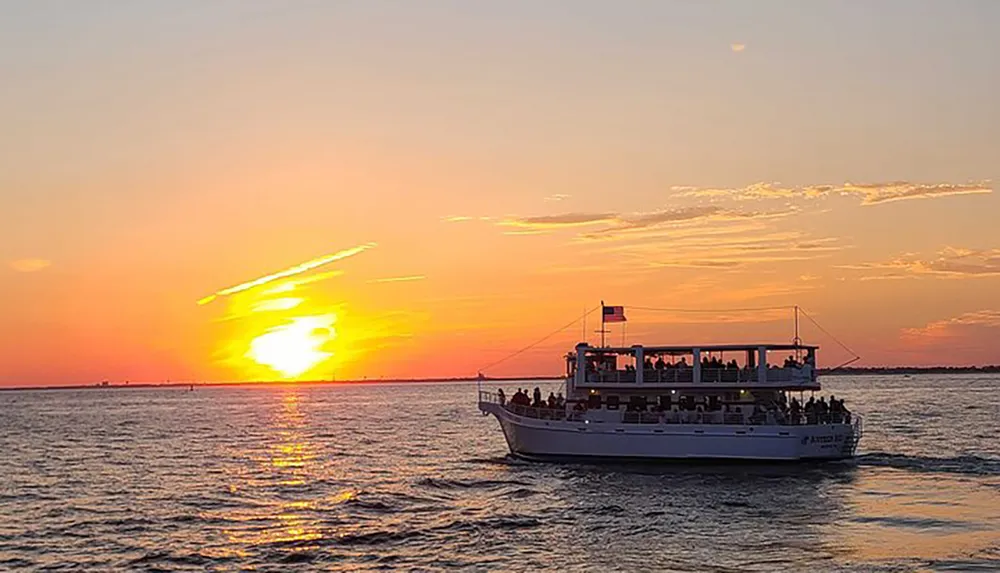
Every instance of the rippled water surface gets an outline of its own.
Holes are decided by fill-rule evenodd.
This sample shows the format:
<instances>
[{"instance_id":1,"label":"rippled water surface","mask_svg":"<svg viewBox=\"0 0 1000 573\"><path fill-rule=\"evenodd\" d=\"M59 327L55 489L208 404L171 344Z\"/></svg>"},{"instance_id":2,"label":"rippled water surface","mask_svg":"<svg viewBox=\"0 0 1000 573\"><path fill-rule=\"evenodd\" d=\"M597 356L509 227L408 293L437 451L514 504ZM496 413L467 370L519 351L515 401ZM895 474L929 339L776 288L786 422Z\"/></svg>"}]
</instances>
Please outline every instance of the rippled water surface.
<instances>
[{"instance_id":1,"label":"rippled water surface","mask_svg":"<svg viewBox=\"0 0 1000 573\"><path fill-rule=\"evenodd\" d=\"M1 392L0 405L0 569L159 570L432 570L436 569L642 571L1000 571L1000 379L970 376L826 377L825 391L847 399L848 407L865 418L866 434L856 461L803 465L686 465L602 466L539 464L510 460L497 423L475 410L475 384L327 385Z\"/></svg>"}]
</instances>

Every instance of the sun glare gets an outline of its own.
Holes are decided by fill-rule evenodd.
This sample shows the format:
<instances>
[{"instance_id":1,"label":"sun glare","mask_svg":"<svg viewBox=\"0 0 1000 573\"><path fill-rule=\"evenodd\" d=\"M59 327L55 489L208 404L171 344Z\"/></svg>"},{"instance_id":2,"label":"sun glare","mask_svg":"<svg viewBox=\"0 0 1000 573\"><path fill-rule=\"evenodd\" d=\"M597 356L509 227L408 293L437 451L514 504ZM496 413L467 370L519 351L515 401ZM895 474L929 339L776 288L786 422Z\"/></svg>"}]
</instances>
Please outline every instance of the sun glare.
<instances>
[{"instance_id":1,"label":"sun glare","mask_svg":"<svg viewBox=\"0 0 1000 573\"><path fill-rule=\"evenodd\" d=\"M332 353L322 350L325 344L337 336L333 326L336 318L333 314L292 318L289 323L274 327L252 340L246 356L259 364L268 366L289 380L304 374L332 356Z\"/></svg>"}]
</instances>

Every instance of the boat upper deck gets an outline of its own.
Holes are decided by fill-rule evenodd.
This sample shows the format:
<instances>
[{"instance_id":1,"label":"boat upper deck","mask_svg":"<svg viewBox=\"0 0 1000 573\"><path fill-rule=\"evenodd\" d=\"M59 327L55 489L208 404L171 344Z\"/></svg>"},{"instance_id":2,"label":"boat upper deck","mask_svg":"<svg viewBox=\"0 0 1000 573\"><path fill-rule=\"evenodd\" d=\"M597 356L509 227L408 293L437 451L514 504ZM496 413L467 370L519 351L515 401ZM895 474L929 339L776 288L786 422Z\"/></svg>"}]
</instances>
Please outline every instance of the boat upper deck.
<instances>
[{"instance_id":1,"label":"boat upper deck","mask_svg":"<svg viewBox=\"0 0 1000 573\"><path fill-rule=\"evenodd\" d=\"M568 354L566 375L572 386L582 389L619 389L662 388L666 389L699 388L762 388L796 390L820 390L815 365L817 346L797 344L739 344L684 346L664 346L594 347L582 342L576 346L576 352ZM790 352L780 367L768 363L768 354Z\"/></svg>"}]
</instances>

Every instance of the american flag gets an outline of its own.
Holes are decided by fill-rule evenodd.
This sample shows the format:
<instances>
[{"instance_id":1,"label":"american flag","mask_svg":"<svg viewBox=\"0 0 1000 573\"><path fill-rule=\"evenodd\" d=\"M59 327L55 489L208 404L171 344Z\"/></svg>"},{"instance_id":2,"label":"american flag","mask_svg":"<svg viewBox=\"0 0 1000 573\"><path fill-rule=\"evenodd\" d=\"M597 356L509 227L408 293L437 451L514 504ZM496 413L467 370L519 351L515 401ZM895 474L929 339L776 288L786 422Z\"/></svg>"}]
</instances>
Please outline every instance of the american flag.
<instances>
[{"instance_id":1,"label":"american flag","mask_svg":"<svg viewBox=\"0 0 1000 573\"><path fill-rule=\"evenodd\" d=\"M604 322L625 322L626 318L624 314L624 306L602 306L602 316Z\"/></svg>"}]
</instances>

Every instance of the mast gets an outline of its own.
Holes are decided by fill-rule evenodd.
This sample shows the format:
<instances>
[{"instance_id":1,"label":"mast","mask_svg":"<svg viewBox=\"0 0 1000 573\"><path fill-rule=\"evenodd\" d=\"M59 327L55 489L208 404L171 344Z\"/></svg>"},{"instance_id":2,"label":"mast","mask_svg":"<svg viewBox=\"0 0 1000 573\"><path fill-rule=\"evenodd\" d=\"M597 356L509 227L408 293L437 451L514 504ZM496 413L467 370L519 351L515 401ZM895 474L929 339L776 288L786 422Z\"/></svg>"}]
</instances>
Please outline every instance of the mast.
<instances>
[{"instance_id":1,"label":"mast","mask_svg":"<svg viewBox=\"0 0 1000 573\"><path fill-rule=\"evenodd\" d=\"M799 336L799 306L795 304L794 309L794 333L793 344L797 346L801 344L801 340Z\"/></svg>"},{"instance_id":2,"label":"mast","mask_svg":"<svg viewBox=\"0 0 1000 573\"><path fill-rule=\"evenodd\" d=\"M605 341L605 314L604 309L605 305L603 300L601 300L601 346L602 348L606 346Z\"/></svg>"}]
</instances>

